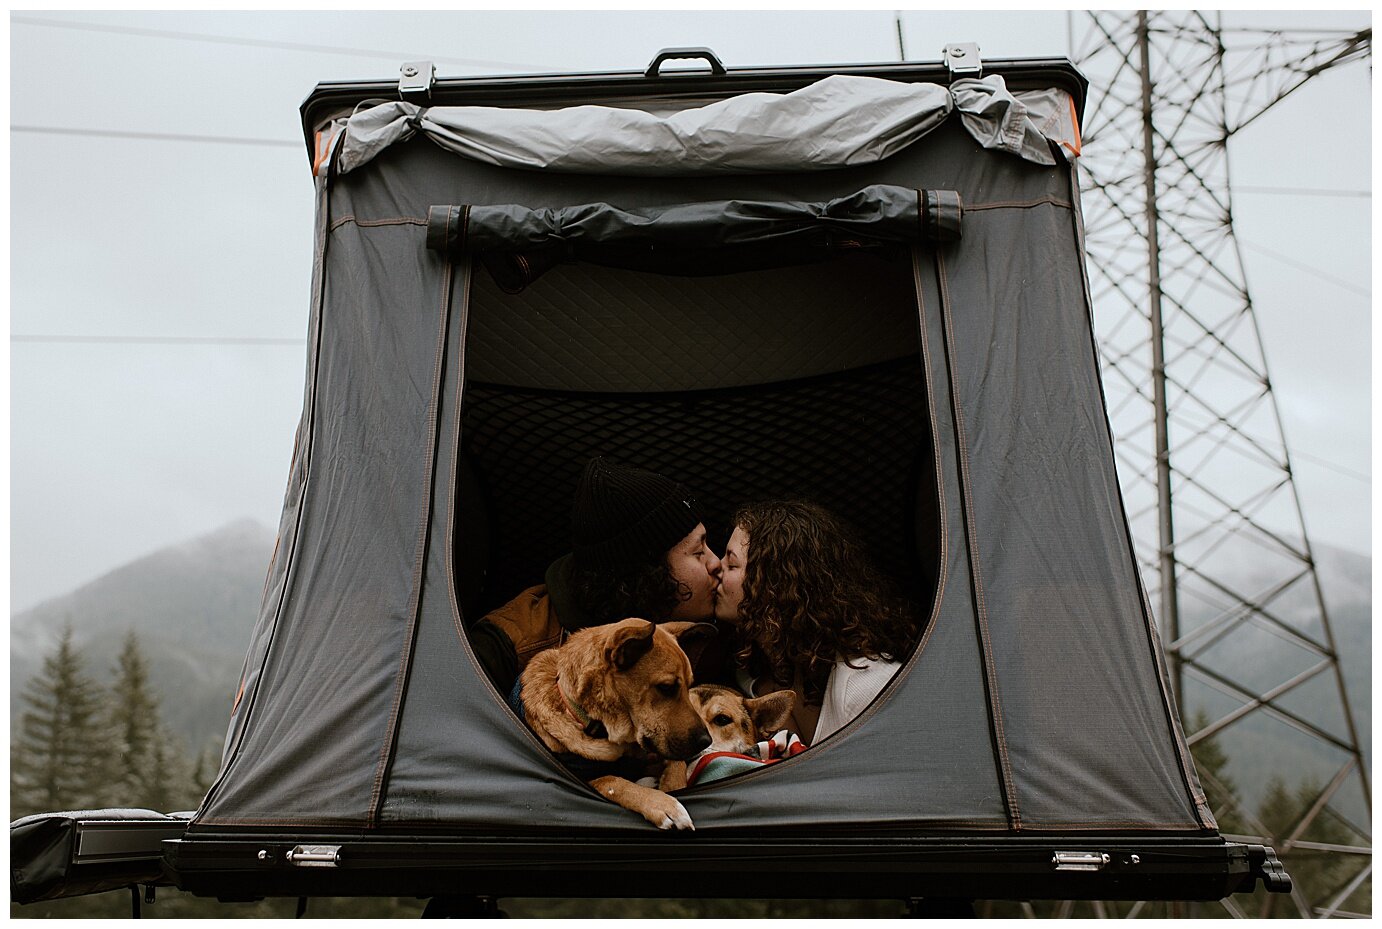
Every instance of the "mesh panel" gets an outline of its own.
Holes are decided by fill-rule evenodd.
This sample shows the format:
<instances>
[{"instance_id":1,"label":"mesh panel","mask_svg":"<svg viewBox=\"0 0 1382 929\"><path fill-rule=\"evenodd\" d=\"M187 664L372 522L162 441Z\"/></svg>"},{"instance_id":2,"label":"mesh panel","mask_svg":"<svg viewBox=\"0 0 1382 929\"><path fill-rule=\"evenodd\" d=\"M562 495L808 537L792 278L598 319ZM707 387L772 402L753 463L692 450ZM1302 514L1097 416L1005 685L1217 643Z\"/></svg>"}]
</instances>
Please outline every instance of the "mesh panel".
<instances>
[{"instance_id":1,"label":"mesh panel","mask_svg":"<svg viewBox=\"0 0 1382 929\"><path fill-rule=\"evenodd\" d=\"M467 337L467 371L475 380L540 389L627 392L694 390L792 380L894 360L918 335L910 261L887 262L868 255L852 255L821 264L700 278L679 277L620 270L575 262L559 265L517 296L501 293L487 272L474 274Z\"/></svg>"},{"instance_id":2,"label":"mesh panel","mask_svg":"<svg viewBox=\"0 0 1382 929\"><path fill-rule=\"evenodd\" d=\"M896 578L915 600L934 576L934 526L917 532L917 511L934 512L934 505L916 499L919 484L932 497L929 427L919 358L912 357L826 376L753 387L656 394L599 394L526 390L471 382L467 387L463 417L464 450L480 482L490 524L489 569L480 602L489 609L542 578L546 565L569 550L569 510L585 460L599 453L624 464L652 469L689 485L706 508L715 549L721 552L734 507L741 502L787 497L809 498L830 508L857 527L881 568ZM462 511L479 501L459 498Z\"/></svg>"}]
</instances>

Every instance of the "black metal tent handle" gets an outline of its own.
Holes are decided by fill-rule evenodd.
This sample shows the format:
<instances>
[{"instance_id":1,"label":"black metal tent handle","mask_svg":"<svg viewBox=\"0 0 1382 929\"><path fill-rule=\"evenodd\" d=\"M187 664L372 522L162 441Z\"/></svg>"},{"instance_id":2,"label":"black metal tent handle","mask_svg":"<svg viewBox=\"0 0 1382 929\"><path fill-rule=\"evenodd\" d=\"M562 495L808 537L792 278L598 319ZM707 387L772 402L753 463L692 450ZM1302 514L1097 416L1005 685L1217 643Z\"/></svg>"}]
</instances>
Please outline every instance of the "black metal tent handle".
<instances>
[{"instance_id":1,"label":"black metal tent handle","mask_svg":"<svg viewBox=\"0 0 1382 929\"><path fill-rule=\"evenodd\" d=\"M667 48L660 50L645 72L645 77L650 78L660 77L660 67L666 60L699 59L709 62L711 74L717 76L727 75L727 70L716 54L711 49L704 47L684 47L682 48Z\"/></svg>"}]
</instances>

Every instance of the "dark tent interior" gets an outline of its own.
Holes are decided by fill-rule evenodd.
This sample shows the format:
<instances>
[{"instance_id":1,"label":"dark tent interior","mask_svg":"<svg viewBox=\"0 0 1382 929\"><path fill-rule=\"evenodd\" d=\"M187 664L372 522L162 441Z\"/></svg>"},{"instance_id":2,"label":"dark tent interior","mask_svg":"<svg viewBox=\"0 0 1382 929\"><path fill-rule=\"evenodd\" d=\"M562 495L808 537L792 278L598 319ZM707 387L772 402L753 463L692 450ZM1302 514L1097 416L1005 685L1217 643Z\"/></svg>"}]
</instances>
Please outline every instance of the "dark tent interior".
<instances>
[{"instance_id":1,"label":"dark tent interior","mask_svg":"<svg viewBox=\"0 0 1382 929\"><path fill-rule=\"evenodd\" d=\"M875 559L924 608L935 586L938 535L933 458L920 361L911 263L907 256L857 255L811 264L719 276L674 277L580 263L560 266L515 296L501 292L487 273L475 274L466 355L463 480L456 550L460 594L468 616L479 616L540 577L548 564L568 551L570 502L582 465L595 454L662 472L692 487L706 506L721 549L734 506L752 500L805 497L830 507L864 533Z\"/></svg>"}]
</instances>

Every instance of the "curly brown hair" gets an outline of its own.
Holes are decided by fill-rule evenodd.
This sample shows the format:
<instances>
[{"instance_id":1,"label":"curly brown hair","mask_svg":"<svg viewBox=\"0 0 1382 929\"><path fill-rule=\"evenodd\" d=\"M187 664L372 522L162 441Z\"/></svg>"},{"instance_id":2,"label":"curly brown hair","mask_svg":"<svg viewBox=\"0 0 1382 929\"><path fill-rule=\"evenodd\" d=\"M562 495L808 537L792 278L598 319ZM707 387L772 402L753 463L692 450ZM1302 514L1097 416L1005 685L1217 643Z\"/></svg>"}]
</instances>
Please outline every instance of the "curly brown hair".
<instances>
[{"instance_id":1,"label":"curly brown hair","mask_svg":"<svg viewBox=\"0 0 1382 929\"><path fill-rule=\"evenodd\" d=\"M756 676L768 673L777 683L790 687L799 672L807 702L820 705L832 666L839 660L902 658L908 653L920 628L912 607L895 594L892 586L871 563L853 533L831 511L808 501L777 501L744 505L735 513L734 524L748 535L748 546L737 630L741 643L737 658Z\"/></svg>"}]
</instances>

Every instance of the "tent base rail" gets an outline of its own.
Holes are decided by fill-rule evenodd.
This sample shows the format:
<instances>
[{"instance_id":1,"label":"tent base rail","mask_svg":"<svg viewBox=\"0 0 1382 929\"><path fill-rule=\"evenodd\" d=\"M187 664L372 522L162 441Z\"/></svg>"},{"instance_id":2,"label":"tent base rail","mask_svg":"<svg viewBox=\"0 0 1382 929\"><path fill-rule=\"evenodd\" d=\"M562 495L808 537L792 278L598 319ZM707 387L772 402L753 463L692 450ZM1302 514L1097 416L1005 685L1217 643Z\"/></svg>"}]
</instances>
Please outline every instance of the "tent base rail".
<instances>
[{"instance_id":1,"label":"tent base rail","mask_svg":"<svg viewBox=\"0 0 1382 929\"><path fill-rule=\"evenodd\" d=\"M21 904L93 894L142 885L147 887L171 884L165 872L162 843L185 833L191 813L172 816L146 810L128 809L110 809L37 814L17 820L11 825L11 901Z\"/></svg>"},{"instance_id":2,"label":"tent base rail","mask_svg":"<svg viewBox=\"0 0 1382 929\"><path fill-rule=\"evenodd\" d=\"M1231 843L1212 837L1184 839L1077 836L969 840L899 837L707 838L671 835L590 839L567 836L380 837L262 834L254 836L186 836L164 842L165 864L177 888L199 895L237 902L276 896L430 896L626 898L668 897L861 899L965 898L976 899L1218 900L1237 892L1251 892L1259 879L1270 890L1288 892L1291 882L1271 848Z\"/></svg>"}]
</instances>

